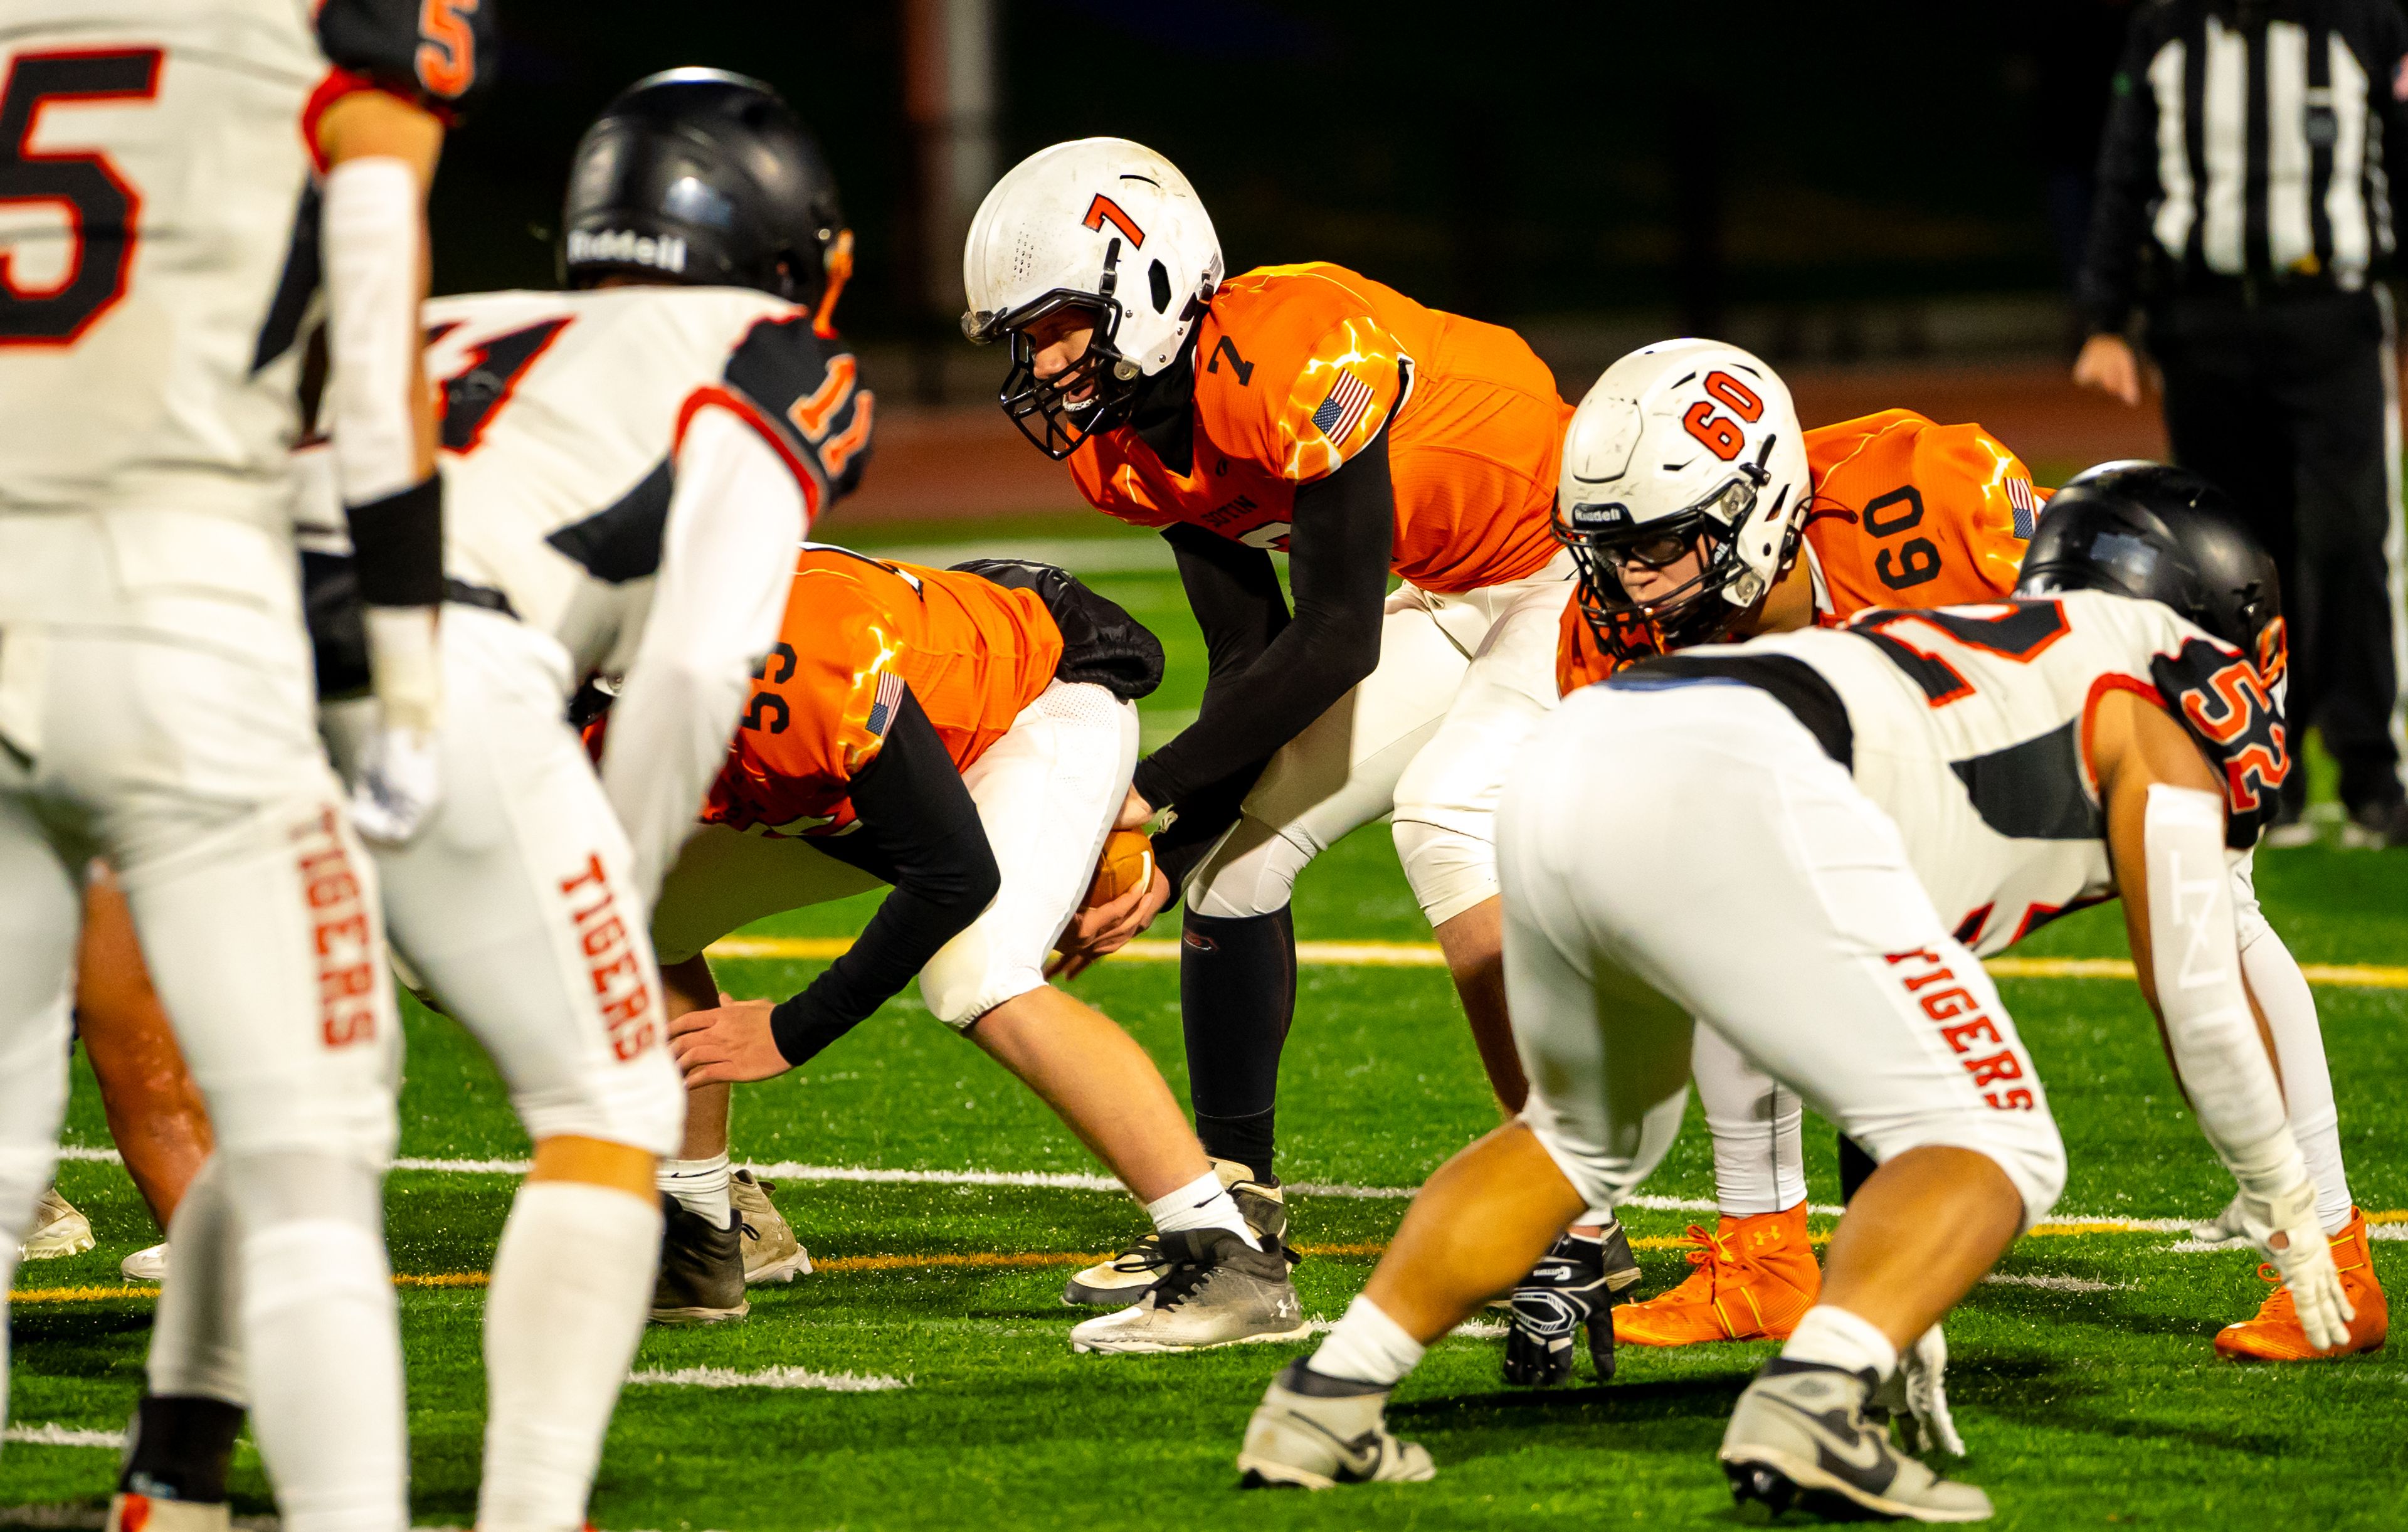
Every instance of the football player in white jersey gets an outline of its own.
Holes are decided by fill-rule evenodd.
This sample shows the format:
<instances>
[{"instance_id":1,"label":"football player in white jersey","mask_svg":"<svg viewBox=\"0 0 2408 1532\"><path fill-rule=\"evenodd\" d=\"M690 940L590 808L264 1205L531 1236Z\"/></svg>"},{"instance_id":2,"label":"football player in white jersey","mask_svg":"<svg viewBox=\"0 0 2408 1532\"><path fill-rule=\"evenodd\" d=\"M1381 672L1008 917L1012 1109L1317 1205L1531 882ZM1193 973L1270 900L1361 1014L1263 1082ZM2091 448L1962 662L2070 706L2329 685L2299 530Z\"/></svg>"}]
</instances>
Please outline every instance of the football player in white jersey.
<instances>
[{"instance_id":1,"label":"football player in white jersey","mask_svg":"<svg viewBox=\"0 0 2408 1532\"><path fill-rule=\"evenodd\" d=\"M1369 1284L1316 1355L1283 1370L1252 1420L1239 1463L1252 1483L1428 1478L1429 1454L1384 1430L1383 1400L1429 1344L1516 1280L1574 1214L1627 1198L1659 1161L1680 1125L1697 1017L1807 1099L1880 1161L1834 1232L1822 1297L1740 1399L1720 1454L1739 1498L1947 1522L1991 1514L1979 1489L1938 1478L1868 1418L1878 1389L1901 1382L1917 1424L1947 1436L1945 1413L1914 1386L1936 1375L1936 1324L2062 1190L2065 1158L2037 1073L1978 958L2011 943L2031 912L2122 895L2141 979L2201 1129L2231 1172L2319 1350L2346 1344L2351 1314L2241 966L2228 860L2255 845L2290 766L2278 698L2283 642L2273 566L2202 480L2151 465L2118 465L2074 481L2051 507L2014 603L1863 614L1852 623L1658 658L1569 698L1516 765L1500 820L1510 1006L1533 1095L1521 1117L1461 1153L1428 1181Z\"/></svg>"},{"instance_id":2,"label":"football player in white jersey","mask_svg":"<svg viewBox=\"0 0 2408 1532\"><path fill-rule=\"evenodd\" d=\"M487 1305L489 1415L478 1523L487 1532L580 1527L604 1432L643 1324L662 1228L654 1167L680 1143L685 1095L671 1064L648 927L652 907L734 729L756 659L774 639L794 551L815 514L858 479L873 404L827 322L850 254L833 182L814 138L767 86L716 70L675 70L638 82L609 106L580 143L565 209L566 293L504 293L439 299L426 305L427 370L444 393L440 453L448 489L440 762L447 792L415 842L380 856L392 938L420 984L489 1048L535 1144L534 1167L505 1224ZM304 495L305 565L325 731L338 763L354 759L372 740L356 565L322 497ZM610 753L598 779L564 714L580 682L600 674L619 680Z\"/></svg>"},{"instance_id":3,"label":"football player in white jersey","mask_svg":"<svg viewBox=\"0 0 2408 1532\"><path fill-rule=\"evenodd\" d=\"M491 16L471 7L376 0L31 0L0 24L0 1277L49 1168L64 1094L64 1047L83 868L97 855L114 866L218 1133L217 1152L175 1218L189 1257L160 1300L154 1392L248 1399L287 1527L407 1525L399 1343L380 1225L380 1181L394 1133L391 1081L396 1027L382 968L379 894L313 731L309 660L294 583L289 451L296 434L297 323L324 281L330 305L339 485L362 548L379 706L355 808L364 831L402 840L436 798L434 655L441 508L413 327L425 279L423 203L448 114L486 78Z\"/></svg>"}]
</instances>

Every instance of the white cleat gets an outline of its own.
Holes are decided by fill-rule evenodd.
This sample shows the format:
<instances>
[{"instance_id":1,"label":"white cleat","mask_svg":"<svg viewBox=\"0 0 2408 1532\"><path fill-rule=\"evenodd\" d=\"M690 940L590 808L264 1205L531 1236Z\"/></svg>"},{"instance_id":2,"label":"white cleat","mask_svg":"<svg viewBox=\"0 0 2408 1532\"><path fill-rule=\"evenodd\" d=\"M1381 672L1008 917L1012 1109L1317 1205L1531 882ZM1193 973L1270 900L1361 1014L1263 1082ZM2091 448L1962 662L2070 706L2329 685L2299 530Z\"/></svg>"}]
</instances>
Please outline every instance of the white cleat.
<instances>
[{"instance_id":1,"label":"white cleat","mask_svg":"<svg viewBox=\"0 0 2408 1532\"><path fill-rule=\"evenodd\" d=\"M1391 1389L1314 1373L1303 1358L1282 1369L1250 1420L1238 1460L1241 1488L1297 1487L1317 1490L1358 1482L1426 1482L1435 1476L1435 1465L1425 1447L1397 1439L1385 1426L1383 1412Z\"/></svg>"},{"instance_id":2,"label":"white cleat","mask_svg":"<svg viewBox=\"0 0 2408 1532\"><path fill-rule=\"evenodd\" d=\"M1082 1322L1069 1332L1075 1352L1155 1353L1194 1351L1238 1343L1301 1339L1310 1332L1281 1252L1257 1250L1229 1229L1182 1230L1161 1237L1167 1271L1133 1306Z\"/></svg>"},{"instance_id":3,"label":"white cleat","mask_svg":"<svg viewBox=\"0 0 2408 1532\"><path fill-rule=\"evenodd\" d=\"M120 1267L122 1276L129 1282L164 1283L167 1277L169 1265L169 1249L165 1241L136 1252L123 1258Z\"/></svg>"},{"instance_id":4,"label":"white cleat","mask_svg":"<svg viewBox=\"0 0 2408 1532\"><path fill-rule=\"evenodd\" d=\"M1870 1515L1938 1523L1978 1522L1993 1515L1991 1502L1979 1488L1941 1477L1894 1446L1885 1425L1867 1419L1874 1375L1774 1357L1741 1396L1719 1453L1736 1501L1761 1503L1775 1518L1795 1506L1821 1514L1854 1519Z\"/></svg>"},{"instance_id":5,"label":"white cleat","mask_svg":"<svg viewBox=\"0 0 2408 1532\"><path fill-rule=\"evenodd\" d=\"M36 1205L32 1228L20 1249L20 1261L29 1261L64 1258L82 1253L94 1248L95 1240L89 1220L52 1187L45 1191Z\"/></svg>"},{"instance_id":6,"label":"white cleat","mask_svg":"<svg viewBox=\"0 0 2408 1532\"><path fill-rule=\"evenodd\" d=\"M741 1229L745 1283L792 1282L796 1277L810 1275L813 1269L809 1253L768 1196L771 1186L758 1181L751 1169L737 1169L730 1174L730 1202Z\"/></svg>"}]
</instances>

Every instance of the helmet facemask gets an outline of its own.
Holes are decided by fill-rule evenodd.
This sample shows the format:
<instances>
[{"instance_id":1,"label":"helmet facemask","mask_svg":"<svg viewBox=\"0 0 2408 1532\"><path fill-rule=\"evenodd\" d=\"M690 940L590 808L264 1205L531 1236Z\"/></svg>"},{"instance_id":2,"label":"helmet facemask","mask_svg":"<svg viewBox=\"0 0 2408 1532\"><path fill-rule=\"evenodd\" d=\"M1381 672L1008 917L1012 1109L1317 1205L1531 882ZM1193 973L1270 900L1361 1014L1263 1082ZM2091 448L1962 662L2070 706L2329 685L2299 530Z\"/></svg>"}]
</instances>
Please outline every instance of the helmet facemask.
<instances>
[{"instance_id":1,"label":"helmet facemask","mask_svg":"<svg viewBox=\"0 0 2408 1532\"><path fill-rule=\"evenodd\" d=\"M1749 522L1770 476L1762 466L1743 464L1713 493L1684 511L1634 523L1621 503L1577 504L1555 517L1555 532L1570 551L1579 573L1578 600L1583 616L1606 652L1624 664L1720 638L1762 592L1758 590L1742 604L1729 598L1742 577L1752 574L1740 553L1739 531ZM1698 556L1698 571L1670 591L1642 600L1629 596L1619 570L1627 565L1661 569L1691 552Z\"/></svg>"},{"instance_id":2,"label":"helmet facemask","mask_svg":"<svg viewBox=\"0 0 2408 1532\"><path fill-rule=\"evenodd\" d=\"M1108 247L1098 291L1092 294L1058 288L1009 313L994 316L965 314L964 333L978 344L1007 338L1012 362L998 394L1002 409L1025 437L1055 461L1067 458L1089 437L1125 422L1131 413L1141 375L1140 364L1122 355L1115 342L1124 310L1114 297L1121 242L1114 238ZM1085 351L1074 363L1049 379L1036 373L1037 346L1028 329L1047 319L1074 308L1092 316L1094 326Z\"/></svg>"}]
</instances>

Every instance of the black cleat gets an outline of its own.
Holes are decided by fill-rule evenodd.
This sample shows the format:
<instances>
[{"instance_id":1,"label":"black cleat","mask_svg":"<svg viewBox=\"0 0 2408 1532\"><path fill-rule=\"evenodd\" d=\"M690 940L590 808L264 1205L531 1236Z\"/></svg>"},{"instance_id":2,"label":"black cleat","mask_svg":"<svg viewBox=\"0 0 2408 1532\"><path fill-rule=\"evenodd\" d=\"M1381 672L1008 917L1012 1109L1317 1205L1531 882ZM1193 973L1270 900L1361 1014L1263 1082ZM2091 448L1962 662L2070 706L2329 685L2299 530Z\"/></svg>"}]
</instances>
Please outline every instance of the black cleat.
<instances>
[{"instance_id":1,"label":"black cleat","mask_svg":"<svg viewBox=\"0 0 2408 1532\"><path fill-rule=\"evenodd\" d=\"M750 1310L745 1290L742 1219L732 1216L727 1227L720 1228L664 1194L664 1230L660 1261L650 1316L654 1323L679 1324L717 1323L744 1317Z\"/></svg>"}]
</instances>

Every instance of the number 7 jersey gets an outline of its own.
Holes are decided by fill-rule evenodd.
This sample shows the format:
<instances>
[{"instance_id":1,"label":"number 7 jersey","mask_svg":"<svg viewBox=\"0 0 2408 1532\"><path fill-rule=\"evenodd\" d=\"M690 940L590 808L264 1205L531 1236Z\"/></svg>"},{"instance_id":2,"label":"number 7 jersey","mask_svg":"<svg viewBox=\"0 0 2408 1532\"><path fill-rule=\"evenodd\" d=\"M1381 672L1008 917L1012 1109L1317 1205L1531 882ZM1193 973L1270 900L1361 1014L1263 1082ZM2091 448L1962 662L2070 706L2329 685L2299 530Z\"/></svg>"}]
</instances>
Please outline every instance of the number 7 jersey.
<instances>
[{"instance_id":1,"label":"number 7 jersey","mask_svg":"<svg viewBox=\"0 0 2408 1532\"><path fill-rule=\"evenodd\" d=\"M2049 598L1918 610L1869 610L1842 628L1815 629L1693 650L1641 666L1631 678L1726 675L1765 685L1791 706L1899 826L1909 859L1942 916L1977 954L1991 955L2063 912L2116 896L2088 743L2092 720L2104 696L2124 690L2159 705L2181 723L2225 780L2230 850L2246 852L2276 811L2276 789L2292 767L2279 704L2249 661L2159 604L2095 591ZM1801 686L1796 663L1813 673Z\"/></svg>"}]
</instances>

